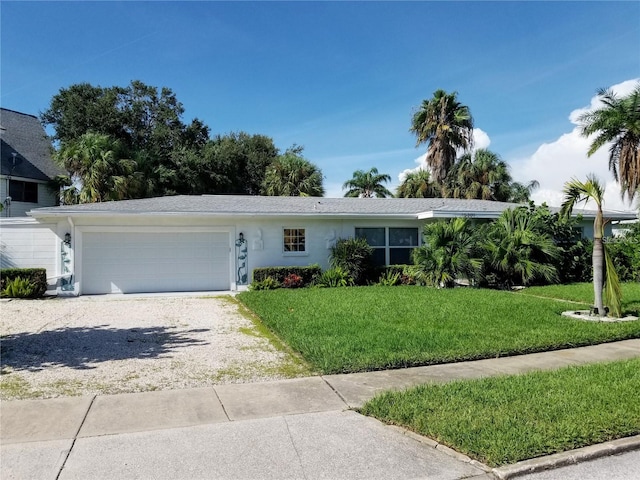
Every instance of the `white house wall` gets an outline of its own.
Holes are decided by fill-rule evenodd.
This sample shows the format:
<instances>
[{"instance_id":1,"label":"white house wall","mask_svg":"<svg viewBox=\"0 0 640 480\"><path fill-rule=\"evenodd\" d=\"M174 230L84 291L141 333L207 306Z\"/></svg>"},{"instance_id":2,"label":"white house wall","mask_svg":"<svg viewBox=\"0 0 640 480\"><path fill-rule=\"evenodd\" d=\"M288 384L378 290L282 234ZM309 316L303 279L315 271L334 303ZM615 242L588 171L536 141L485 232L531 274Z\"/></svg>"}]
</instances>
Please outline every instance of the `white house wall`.
<instances>
[{"instance_id":1,"label":"white house wall","mask_svg":"<svg viewBox=\"0 0 640 480\"><path fill-rule=\"evenodd\" d=\"M14 218L0 221L0 263L2 268L45 268L47 272L47 278L53 278L58 274L60 251L60 242L56 232L56 225L39 223L30 218Z\"/></svg>"},{"instance_id":2,"label":"white house wall","mask_svg":"<svg viewBox=\"0 0 640 480\"><path fill-rule=\"evenodd\" d=\"M0 217L4 218L27 217L27 212L33 209L37 208L53 206L57 205L57 195L48 187L46 183L38 182L38 203L31 203L12 201L8 207L4 204L4 209L0 213ZM0 178L0 201L4 203L8 196L8 180L5 175ZM11 177L15 180L21 180L34 182L34 179L25 179L18 177Z\"/></svg>"}]
</instances>

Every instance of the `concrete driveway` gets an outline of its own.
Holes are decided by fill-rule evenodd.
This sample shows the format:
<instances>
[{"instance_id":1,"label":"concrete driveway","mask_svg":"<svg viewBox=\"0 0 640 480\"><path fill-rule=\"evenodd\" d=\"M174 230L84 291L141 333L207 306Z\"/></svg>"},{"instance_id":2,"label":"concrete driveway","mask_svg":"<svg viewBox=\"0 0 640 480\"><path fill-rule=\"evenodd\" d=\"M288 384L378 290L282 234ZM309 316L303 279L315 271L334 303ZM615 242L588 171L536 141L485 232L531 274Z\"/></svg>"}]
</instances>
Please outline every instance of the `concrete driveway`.
<instances>
[{"instance_id":1,"label":"concrete driveway","mask_svg":"<svg viewBox=\"0 0 640 480\"><path fill-rule=\"evenodd\" d=\"M15 300L0 303L1 364L0 389L2 399L48 398L61 396L107 394L200 387L230 383L255 382L306 375L310 373L305 364L242 313L232 297L180 297L158 296L139 298L98 296L73 299Z\"/></svg>"}]
</instances>

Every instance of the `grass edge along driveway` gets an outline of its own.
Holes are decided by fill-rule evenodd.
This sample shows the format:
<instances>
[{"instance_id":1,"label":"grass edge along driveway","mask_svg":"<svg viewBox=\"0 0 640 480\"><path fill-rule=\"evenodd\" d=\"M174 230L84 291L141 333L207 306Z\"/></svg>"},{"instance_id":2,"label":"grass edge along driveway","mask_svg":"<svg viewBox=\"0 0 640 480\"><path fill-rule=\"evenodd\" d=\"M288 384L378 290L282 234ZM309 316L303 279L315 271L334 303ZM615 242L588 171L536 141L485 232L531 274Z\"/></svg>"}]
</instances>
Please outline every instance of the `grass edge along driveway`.
<instances>
[{"instance_id":1,"label":"grass edge along driveway","mask_svg":"<svg viewBox=\"0 0 640 480\"><path fill-rule=\"evenodd\" d=\"M242 292L237 298L260 317L266 326L302 355L314 368L326 374L391 369L545 351L640 337L640 322L607 323L579 321L561 316L562 311L572 308L584 308L589 304L571 303L501 291L478 289L435 289L416 286L394 287L372 287L289 289ZM632 287L631 294L640 297L640 289Z\"/></svg>"},{"instance_id":2,"label":"grass edge along driveway","mask_svg":"<svg viewBox=\"0 0 640 480\"><path fill-rule=\"evenodd\" d=\"M360 409L360 413L374 417L388 424L398 425L433 439L492 467L510 464L535 457L557 453L640 433L640 358L624 361L568 367L559 370L454 382L440 385L423 385L400 392L385 392L373 398Z\"/></svg>"}]
</instances>

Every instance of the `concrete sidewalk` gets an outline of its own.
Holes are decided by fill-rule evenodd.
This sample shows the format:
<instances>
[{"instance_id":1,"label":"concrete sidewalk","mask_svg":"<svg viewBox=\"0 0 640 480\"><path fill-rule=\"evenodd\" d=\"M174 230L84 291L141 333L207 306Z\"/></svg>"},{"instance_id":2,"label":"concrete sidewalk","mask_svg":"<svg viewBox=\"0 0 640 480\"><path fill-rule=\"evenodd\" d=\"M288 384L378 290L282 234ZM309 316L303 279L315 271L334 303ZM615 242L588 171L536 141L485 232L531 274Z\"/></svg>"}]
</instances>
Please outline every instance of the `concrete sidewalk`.
<instances>
[{"instance_id":1,"label":"concrete sidewalk","mask_svg":"<svg viewBox=\"0 0 640 480\"><path fill-rule=\"evenodd\" d=\"M150 478L158 479L197 478L266 479L297 478L350 478L383 479L429 478L437 479L493 478L486 467L433 442L347 410L360 406L379 391L405 388L417 384L509 374L603 361L640 357L640 338L601 345L519 356L397 370L315 377L251 384L233 384L204 388L102 396L2 402L0 421L1 458L0 475L3 479Z\"/></svg>"}]
</instances>

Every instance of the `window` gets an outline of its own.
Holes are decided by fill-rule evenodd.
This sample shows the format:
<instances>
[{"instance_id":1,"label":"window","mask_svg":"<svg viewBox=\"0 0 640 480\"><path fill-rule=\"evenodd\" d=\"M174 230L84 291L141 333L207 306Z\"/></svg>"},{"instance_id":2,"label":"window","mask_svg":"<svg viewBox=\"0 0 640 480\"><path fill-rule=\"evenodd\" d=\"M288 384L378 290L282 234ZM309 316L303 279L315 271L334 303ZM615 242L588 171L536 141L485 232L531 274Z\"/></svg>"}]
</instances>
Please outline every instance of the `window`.
<instances>
[{"instance_id":1,"label":"window","mask_svg":"<svg viewBox=\"0 0 640 480\"><path fill-rule=\"evenodd\" d=\"M355 234L357 238L364 238L370 246L374 247L373 258L374 264L378 266L400 264L411 264L411 253L414 248L418 246L418 228L382 227L376 227L374 228L355 228Z\"/></svg>"},{"instance_id":2,"label":"window","mask_svg":"<svg viewBox=\"0 0 640 480\"><path fill-rule=\"evenodd\" d=\"M17 202L38 203L38 184L34 182L28 182L15 180L11 180L9 184L9 195L13 201Z\"/></svg>"},{"instance_id":3,"label":"window","mask_svg":"<svg viewBox=\"0 0 640 480\"><path fill-rule=\"evenodd\" d=\"M305 237L305 228L284 228L283 233L283 251L286 253L302 253L306 252Z\"/></svg>"}]
</instances>

